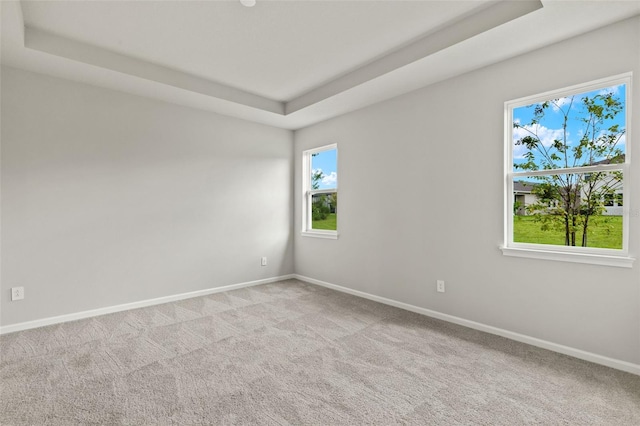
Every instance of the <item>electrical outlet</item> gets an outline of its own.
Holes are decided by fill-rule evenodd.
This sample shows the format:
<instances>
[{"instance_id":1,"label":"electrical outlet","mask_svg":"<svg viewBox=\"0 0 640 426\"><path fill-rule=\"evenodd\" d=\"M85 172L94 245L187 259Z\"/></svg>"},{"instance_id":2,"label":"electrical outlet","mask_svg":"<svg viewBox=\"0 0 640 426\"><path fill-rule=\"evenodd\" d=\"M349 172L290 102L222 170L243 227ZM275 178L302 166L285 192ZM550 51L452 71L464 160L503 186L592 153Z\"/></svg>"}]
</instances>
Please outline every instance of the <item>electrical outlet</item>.
<instances>
[{"instance_id":1,"label":"electrical outlet","mask_svg":"<svg viewBox=\"0 0 640 426\"><path fill-rule=\"evenodd\" d=\"M11 300L14 301L20 300L24 299L24 287L15 287L11 289Z\"/></svg>"},{"instance_id":2,"label":"electrical outlet","mask_svg":"<svg viewBox=\"0 0 640 426\"><path fill-rule=\"evenodd\" d=\"M437 292L441 292L444 293L445 291L445 281L443 280L437 280Z\"/></svg>"},{"instance_id":3,"label":"electrical outlet","mask_svg":"<svg viewBox=\"0 0 640 426\"><path fill-rule=\"evenodd\" d=\"M267 266L267 257L262 257L261 260L261 266Z\"/></svg>"}]
</instances>

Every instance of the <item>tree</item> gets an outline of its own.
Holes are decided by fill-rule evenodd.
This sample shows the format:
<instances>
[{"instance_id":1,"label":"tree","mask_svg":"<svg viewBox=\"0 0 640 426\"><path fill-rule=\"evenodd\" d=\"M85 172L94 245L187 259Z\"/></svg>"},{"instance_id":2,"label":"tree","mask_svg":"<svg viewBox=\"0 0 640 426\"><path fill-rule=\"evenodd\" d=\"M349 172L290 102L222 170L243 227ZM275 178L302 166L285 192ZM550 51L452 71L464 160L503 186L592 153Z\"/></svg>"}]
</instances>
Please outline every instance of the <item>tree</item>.
<instances>
[{"instance_id":1,"label":"tree","mask_svg":"<svg viewBox=\"0 0 640 426\"><path fill-rule=\"evenodd\" d=\"M624 153L619 145L626 130L613 122L614 118L624 110L624 105L613 91L602 91L594 95L579 95L548 101L528 106L533 109L532 119L525 125L514 121L513 128L522 130L518 133L525 135L515 141L515 145L524 147L524 162L514 165L514 169L526 171L552 171L534 177L538 182L532 191L537 197L537 202L526 207L540 224L542 230L554 229L564 231L566 245L576 246L578 230L582 233L579 245L587 247L589 227L599 225L597 219L604 212L603 198L612 196L622 181L621 171L599 171L590 173L570 172L564 174L561 170L603 164L624 163ZM561 129L555 132L552 140L545 139L551 127L550 110L561 118ZM576 125L579 130L570 132L569 128L576 129Z\"/></svg>"},{"instance_id":2,"label":"tree","mask_svg":"<svg viewBox=\"0 0 640 426\"><path fill-rule=\"evenodd\" d=\"M315 221L319 220L323 220L327 218L331 211L327 197L327 194L317 194L312 197L311 207L312 219ZM320 183L324 177L324 173L320 169L312 171L312 189L316 190L320 188Z\"/></svg>"},{"instance_id":3,"label":"tree","mask_svg":"<svg viewBox=\"0 0 640 426\"><path fill-rule=\"evenodd\" d=\"M312 180L311 178L312 184L312 189L315 190L319 189L321 180L324 176L322 170L313 170L312 173Z\"/></svg>"}]
</instances>

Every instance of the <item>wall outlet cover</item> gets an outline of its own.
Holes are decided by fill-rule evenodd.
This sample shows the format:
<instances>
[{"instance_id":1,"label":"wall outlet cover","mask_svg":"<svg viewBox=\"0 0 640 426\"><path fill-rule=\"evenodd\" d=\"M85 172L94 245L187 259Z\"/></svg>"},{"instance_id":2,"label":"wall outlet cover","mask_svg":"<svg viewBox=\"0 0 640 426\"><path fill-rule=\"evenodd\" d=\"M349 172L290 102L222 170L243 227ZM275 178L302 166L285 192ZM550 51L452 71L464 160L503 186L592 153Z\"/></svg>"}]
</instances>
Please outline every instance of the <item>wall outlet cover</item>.
<instances>
[{"instance_id":1,"label":"wall outlet cover","mask_svg":"<svg viewBox=\"0 0 640 426\"><path fill-rule=\"evenodd\" d=\"M24 287L14 287L12 288L11 289L11 300L13 301L20 300L24 299Z\"/></svg>"}]
</instances>

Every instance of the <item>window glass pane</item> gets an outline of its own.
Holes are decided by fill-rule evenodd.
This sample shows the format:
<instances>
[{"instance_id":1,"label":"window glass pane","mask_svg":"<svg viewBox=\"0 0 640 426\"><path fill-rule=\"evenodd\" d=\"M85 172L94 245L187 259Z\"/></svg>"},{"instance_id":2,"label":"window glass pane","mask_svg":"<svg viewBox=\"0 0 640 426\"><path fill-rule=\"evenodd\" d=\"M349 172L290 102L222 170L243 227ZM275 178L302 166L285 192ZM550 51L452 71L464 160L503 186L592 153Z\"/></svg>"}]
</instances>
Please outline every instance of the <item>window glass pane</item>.
<instances>
[{"instance_id":1,"label":"window glass pane","mask_svg":"<svg viewBox=\"0 0 640 426\"><path fill-rule=\"evenodd\" d=\"M520 107L513 109L512 123L513 127L513 171L541 170L576 167L625 162L626 142L626 97L625 84L619 85Z\"/></svg>"},{"instance_id":2,"label":"window glass pane","mask_svg":"<svg viewBox=\"0 0 640 426\"><path fill-rule=\"evenodd\" d=\"M623 249L623 209L621 205L616 205L617 195L623 188L623 175L621 171L609 171L584 174L577 173L571 174L549 175L514 180L513 185L514 196L513 217L513 241L521 243L557 245L615 249Z\"/></svg>"},{"instance_id":3,"label":"window glass pane","mask_svg":"<svg viewBox=\"0 0 640 426\"><path fill-rule=\"evenodd\" d=\"M331 149L311 154L311 189L333 189L337 188L337 149Z\"/></svg>"},{"instance_id":4,"label":"window glass pane","mask_svg":"<svg viewBox=\"0 0 640 426\"><path fill-rule=\"evenodd\" d=\"M337 230L337 205L338 195L336 191L332 193L324 194L313 194L311 203L312 229L331 230Z\"/></svg>"}]
</instances>

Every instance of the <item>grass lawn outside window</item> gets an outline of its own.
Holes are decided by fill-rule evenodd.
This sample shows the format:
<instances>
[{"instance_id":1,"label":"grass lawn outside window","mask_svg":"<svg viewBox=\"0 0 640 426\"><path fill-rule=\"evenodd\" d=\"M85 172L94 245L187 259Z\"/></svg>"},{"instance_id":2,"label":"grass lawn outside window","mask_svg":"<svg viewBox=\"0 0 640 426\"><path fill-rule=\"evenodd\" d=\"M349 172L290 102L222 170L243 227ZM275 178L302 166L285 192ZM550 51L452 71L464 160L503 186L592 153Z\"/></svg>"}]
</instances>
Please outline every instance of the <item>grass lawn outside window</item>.
<instances>
[{"instance_id":1,"label":"grass lawn outside window","mask_svg":"<svg viewBox=\"0 0 640 426\"><path fill-rule=\"evenodd\" d=\"M514 216L513 223L513 236L514 242L518 242L538 244L559 245L564 244L564 230L542 230L540 222L536 221L534 216ZM589 240L597 247L615 249L622 249L623 223L622 216L599 216L594 219L588 230Z\"/></svg>"},{"instance_id":2,"label":"grass lawn outside window","mask_svg":"<svg viewBox=\"0 0 640 426\"><path fill-rule=\"evenodd\" d=\"M325 220L313 220L312 225L313 229L330 230L337 230L337 218L335 213L330 213Z\"/></svg>"}]
</instances>

